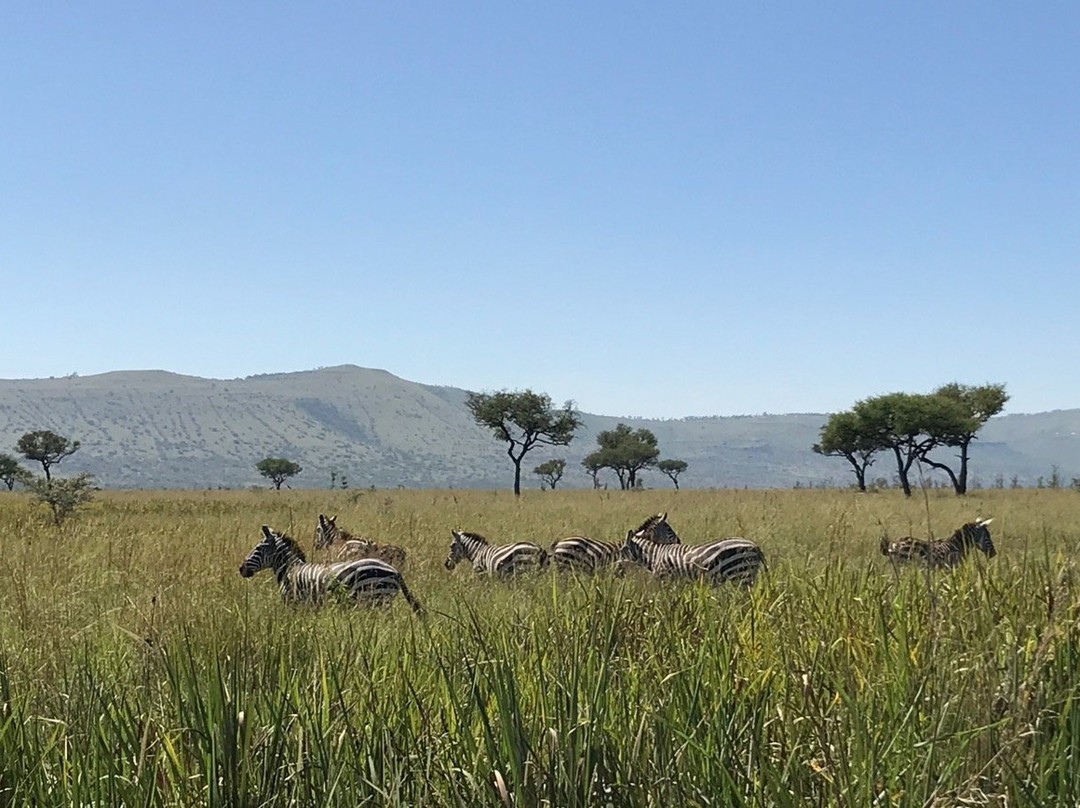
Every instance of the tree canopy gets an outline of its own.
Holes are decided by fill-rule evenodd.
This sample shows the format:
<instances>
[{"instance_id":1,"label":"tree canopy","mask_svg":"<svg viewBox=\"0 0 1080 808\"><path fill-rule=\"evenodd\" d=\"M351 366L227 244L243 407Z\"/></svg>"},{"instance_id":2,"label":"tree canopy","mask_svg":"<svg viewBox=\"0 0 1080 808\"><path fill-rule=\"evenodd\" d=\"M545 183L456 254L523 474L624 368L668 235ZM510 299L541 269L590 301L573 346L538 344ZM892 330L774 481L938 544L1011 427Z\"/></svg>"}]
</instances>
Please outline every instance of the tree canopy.
<instances>
[{"instance_id":1,"label":"tree canopy","mask_svg":"<svg viewBox=\"0 0 1080 808\"><path fill-rule=\"evenodd\" d=\"M597 438L599 448L584 459L583 464L587 469L596 468L611 468L616 474L623 490L636 488L637 476L643 469L656 465L659 454L656 437L650 430L642 428L633 431L627 424L620 423L613 429L600 432Z\"/></svg>"},{"instance_id":2,"label":"tree canopy","mask_svg":"<svg viewBox=\"0 0 1080 808\"><path fill-rule=\"evenodd\" d=\"M978 431L990 417L1001 412L1008 397L1001 383L974 387L952 383L941 387L929 394L891 393L860 400L851 410L833 414L822 428L820 441L811 448L822 455L844 457L852 465L860 490L865 490L865 471L878 451L891 452L896 463L898 478L905 495L911 496L910 472L915 463L920 462L947 473L958 496L967 492L968 450ZM958 447L960 464L957 471L947 464L928 455L940 447Z\"/></svg>"},{"instance_id":3,"label":"tree canopy","mask_svg":"<svg viewBox=\"0 0 1080 808\"><path fill-rule=\"evenodd\" d=\"M552 459L536 466L532 471L541 478L543 484L554 490L557 484L561 479L565 470L566 461L562 459Z\"/></svg>"},{"instance_id":4,"label":"tree canopy","mask_svg":"<svg viewBox=\"0 0 1080 808\"><path fill-rule=\"evenodd\" d=\"M495 438L507 443L507 453L514 466L514 494L521 495L521 463L526 454L538 446L564 446L570 443L582 422L571 401L567 401L561 409L554 409L550 396L527 389L523 391L502 391L491 393L469 392L465 403L477 424L491 430Z\"/></svg>"},{"instance_id":5,"label":"tree canopy","mask_svg":"<svg viewBox=\"0 0 1080 808\"><path fill-rule=\"evenodd\" d=\"M679 490L678 476L688 468L687 462L676 459L664 459L657 462L657 469L663 473L671 479L676 489Z\"/></svg>"},{"instance_id":6,"label":"tree canopy","mask_svg":"<svg viewBox=\"0 0 1080 808\"><path fill-rule=\"evenodd\" d=\"M28 469L20 465L17 458L11 455L4 453L0 453L0 482L5 483L9 491L13 489L15 483L20 483L24 485L28 485L32 482L33 476Z\"/></svg>"},{"instance_id":7,"label":"tree canopy","mask_svg":"<svg viewBox=\"0 0 1080 808\"><path fill-rule=\"evenodd\" d=\"M29 460L37 462L42 465L47 484L51 482L51 467L72 454L81 446L78 440L73 441L47 430L42 430L25 433L21 436L17 444L17 451Z\"/></svg>"},{"instance_id":8,"label":"tree canopy","mask_svg":"<svg viewBox=\"0 0 1080 808\"><path fill-rule=\"evenodd\" d=\"M270 480L276 490L280 490L281 485L289 478L298 474L302 471L302 467L293 461L283 458L267 457L257 462L255 466L259 473Z\"/></svg>"}]
</instances>

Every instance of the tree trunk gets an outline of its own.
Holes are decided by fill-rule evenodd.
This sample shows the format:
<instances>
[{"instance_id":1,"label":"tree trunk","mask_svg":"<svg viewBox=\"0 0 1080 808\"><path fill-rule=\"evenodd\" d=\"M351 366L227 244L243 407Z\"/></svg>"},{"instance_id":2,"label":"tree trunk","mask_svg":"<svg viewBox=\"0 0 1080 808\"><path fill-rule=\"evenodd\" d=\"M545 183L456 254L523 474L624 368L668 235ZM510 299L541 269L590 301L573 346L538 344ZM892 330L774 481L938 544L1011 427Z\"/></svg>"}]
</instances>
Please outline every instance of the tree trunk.
<instances>
[{"instance_id":1,"label":"tree trunk","mask_svg":"<svg viewBox=\"0 0 1080 808\"><path fill-rule=\"evenodd\" d=\"M905 497L911 497L912 493L908 477L908 472L909 466L905 466L902 454L899 445L893 447L898 467L898 474Z\"/></svg>"}]
</instances>

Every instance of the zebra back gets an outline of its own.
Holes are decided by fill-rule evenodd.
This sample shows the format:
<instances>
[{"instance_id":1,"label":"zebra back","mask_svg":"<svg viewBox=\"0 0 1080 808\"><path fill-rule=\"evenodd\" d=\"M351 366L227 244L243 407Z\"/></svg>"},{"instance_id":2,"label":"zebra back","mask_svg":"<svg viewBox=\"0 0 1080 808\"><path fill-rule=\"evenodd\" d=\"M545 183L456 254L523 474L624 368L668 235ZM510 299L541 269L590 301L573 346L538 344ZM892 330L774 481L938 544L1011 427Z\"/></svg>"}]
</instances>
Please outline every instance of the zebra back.
<instances>
[{"instance_id":1,"label":"zebra back","mask_svg":"<svg viewBox=\"0 0 1080 808\"><path fill-rule=\"evenodd\" d=\"M572 536L554 542L548 552L557 569L593 572L601 568L615 563L620 557L621 547L618 543L602 541L580 536Z\"/></svg>"},{"instance_id":2,"label":"zebra back","mask_svg":"<svg viewBox=\"0 0 1080 808\"><path fill-rule=\"evenodd\" d=\"M543 548L533 542L519 542L503 545L491 545L483 535L464 531L452 530L452 541L445 565L446 569L453 569L459 561L468 560L472 563L473 569L478 572L507 576L531 569L542 568L548 564L548 554Z\"/></svg>"},{"instance_id":3,"label":"zebra back","mask_svg":"<svg viewBox=\"0 0 1080 808\"><path fill-rule=\"evenodd\" d=\"M765 567L764 554L756 543L740 537L733 537L698 545L662 544L628 533L622 549L622 555L625 560L640 564L659 577L686 578L704 578L714 585L730 580L749 586L755 582L760 569Z\"/></svg>"},{"instance_id":4,"label":"zebra back","mask_svg":"<svg viewBox=\"0 0 1080 808\"><path fill-rule=\"evenodd\" d=\"M343 543L337 554L338 560L370 558L378 558L394 566L400 566L405 563L406 553L405 549L397 545L379 543L373 540L355 535L337 525L336 516L328 517L320 513L315 531L315 547L320 548L330 547L340 539Z\"/></svg>"}]
</instances>

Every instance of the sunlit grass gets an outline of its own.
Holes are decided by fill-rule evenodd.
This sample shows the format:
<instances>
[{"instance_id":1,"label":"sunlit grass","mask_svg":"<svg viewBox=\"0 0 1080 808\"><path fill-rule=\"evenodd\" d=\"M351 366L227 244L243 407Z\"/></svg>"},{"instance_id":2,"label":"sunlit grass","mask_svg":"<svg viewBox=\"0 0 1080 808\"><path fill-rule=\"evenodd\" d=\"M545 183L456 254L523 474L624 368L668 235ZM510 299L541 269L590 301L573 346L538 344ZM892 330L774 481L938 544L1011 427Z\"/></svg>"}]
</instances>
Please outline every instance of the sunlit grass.
<instances>
[{"instance_id":1,"label":"sunlit grass","mask_svg":"<svg viewBox=\"0 0 1080 808\"><path fill-rule=\"evenodd\" d=\"M1046 491L976 491L963 500L934 492L929 499L833 491L529 492L519 500L504 491L107 492L59 531L26 496L0 495L0 532L5 562L0 578L0 805L327 805L521 806L1072 805L1080 799L1076 754L1080 746L1080 598L1076 557L1080 535L1080 494ZM495 541L530 540L544 545L571 533L613 539L662 509L686 542L743 534L764 547L770 568L753 590L665 584L638 573L621 578L545 574L506 583L443 567L452 527L478 531ZM400 598L384 609L293 608L283 605L271 574L241 580L236 569L265 524L291 533L308 550L320 510L351 530L408 548L405 579L429 612L419 619ZM880 535L942 536L976 516L992 516L997 559L976 556L954 573L895 572L876 550Z\"/></svg>"}]
</instances>

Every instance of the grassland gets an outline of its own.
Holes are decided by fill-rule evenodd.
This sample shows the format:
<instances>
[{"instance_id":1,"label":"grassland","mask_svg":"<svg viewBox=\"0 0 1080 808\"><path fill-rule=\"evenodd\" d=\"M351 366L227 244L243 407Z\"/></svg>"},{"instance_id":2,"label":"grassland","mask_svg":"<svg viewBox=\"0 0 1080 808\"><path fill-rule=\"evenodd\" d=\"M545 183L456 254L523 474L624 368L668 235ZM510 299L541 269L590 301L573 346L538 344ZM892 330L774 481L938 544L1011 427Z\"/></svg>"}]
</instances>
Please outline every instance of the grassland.
<instances>
[{"instance_id":1,"label":"grassland","mask_svg":"<svg viewBox=\"0 0 1080 808\"><path fill-rule=\"evenodd\" d=\"M106 492L59 532L26 496L0 494L0 806L51 805L234 806L401 805L422 806L814 806L1075 805L1080 801L1080 588L1080 494L1053 490L977 491L963 500L935 491L928 499L831 491L527 492L519 501L503 491ZM761 543L771 567L752 592L659 584L645 576L581 578L544 575L506 585L442 567L452 526L545 544L571 533L612 539L661 509L687 542L740 534ZM243 581L236 570L266 524L289 531L308 548L317 512L338 513L340 525L409 548L404 574L429 614L418 619L400 599L387 609L297 609L283 606L270 574ZM953 574L895 573L876 551L880 535L943 535L977 515L992 517L997 558L978 557Z\"/></svg>"}]
</instances>

